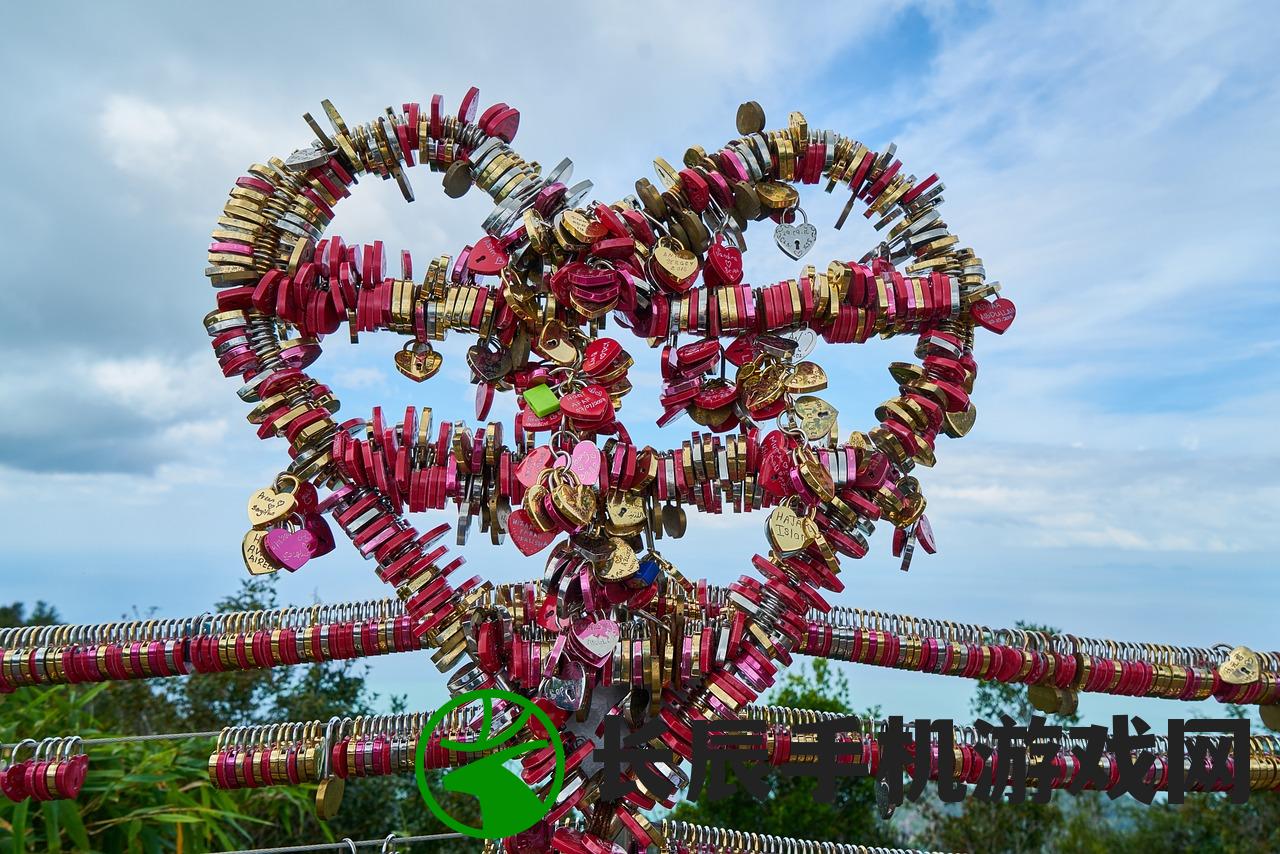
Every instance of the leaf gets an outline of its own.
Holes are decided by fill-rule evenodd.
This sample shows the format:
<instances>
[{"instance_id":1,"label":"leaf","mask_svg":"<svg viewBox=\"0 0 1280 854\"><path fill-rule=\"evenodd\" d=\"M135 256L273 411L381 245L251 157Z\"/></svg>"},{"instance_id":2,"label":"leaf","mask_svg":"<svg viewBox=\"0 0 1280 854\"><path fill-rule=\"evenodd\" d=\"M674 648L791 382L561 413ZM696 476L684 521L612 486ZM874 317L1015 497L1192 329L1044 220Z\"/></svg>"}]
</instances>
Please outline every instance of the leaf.
<instances>
[{"instance_id":1,"label":"leaf","mask_svg":"<svg viewBox=\"0 0 1280 854\"><path fill-rule=\"evenodd\" d=\"M14 808L12 823L12 850L15 854L26 851L26 829L28 812L30 801L24 800Z\"/></svg>"},{"instance_id":2,"label":"leaf","mask_svg":"<svg viewBox=\"0 0 1280 854\"><path fill-rule=\"evenodd\" d=\"M59 801L44 801L39 805L44 824L45 847L48 851L61 852L61 829L59 821Z\"/></svg>"},{"instance_id":3,"label":"leaf","mask_svg":"<svg viewBox=\"0 0 1280 854\"><path fill-rule=\"evenodd\" d=\"M60 801L62 822L72 843L76 846L77 850L84 851L90 850L91 847L87 833L80 814L79 807L73 800Z\"/></svg>"}]
</instances>

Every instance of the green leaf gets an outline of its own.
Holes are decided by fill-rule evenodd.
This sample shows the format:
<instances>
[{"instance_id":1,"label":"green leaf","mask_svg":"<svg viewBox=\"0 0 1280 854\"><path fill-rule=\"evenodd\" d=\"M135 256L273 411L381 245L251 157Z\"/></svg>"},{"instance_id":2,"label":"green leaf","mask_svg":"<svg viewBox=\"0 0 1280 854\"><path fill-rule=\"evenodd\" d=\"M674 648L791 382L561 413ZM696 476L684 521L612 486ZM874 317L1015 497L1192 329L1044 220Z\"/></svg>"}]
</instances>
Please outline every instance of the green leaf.
<instances>
[{"instance_id":1,"label":"green leaf","mask_svg":"<svg viewBox=\"0 0 1280 854\"><path fill-rule=\"evenodd\" d=\"M61 830L59 820L59 801L43 801L40 805L41 815L44 821L44 833L46 850L54 852L61 852Z\"/></svg>"},{"instance_id":2,"label":"green leaf","mask_svg":"<svg viewBox=\"0 0 1280 854\"><path fill-rule=\"evenodd\" d=\"M81 817L78 804L74 801L66 800L59 802L62 822L72 843L81 851L88 851L91 847L87 833Z\"/></svg>"},{"instance_id":3,"label":"green leaf","mask_svg":"<svg viewBox=\"0 0 1280 854\"><path fill-rule=\"evenodd\" d=\"M15 806L12 821L12 851L16 854L27 851L26 832L27 820L30 801L25 800Z\"/></svg>"}]
</instances>

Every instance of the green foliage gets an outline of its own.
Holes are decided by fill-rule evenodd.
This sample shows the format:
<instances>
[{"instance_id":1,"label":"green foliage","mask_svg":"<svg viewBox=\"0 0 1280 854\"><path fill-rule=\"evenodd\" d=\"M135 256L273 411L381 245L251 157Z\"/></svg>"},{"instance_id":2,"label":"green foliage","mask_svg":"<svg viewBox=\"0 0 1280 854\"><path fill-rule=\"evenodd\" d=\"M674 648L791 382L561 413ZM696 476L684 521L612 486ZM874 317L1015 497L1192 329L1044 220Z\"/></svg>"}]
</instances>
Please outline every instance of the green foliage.
<instances>
[{"instance_id":1,"label":"green foliage","mask_svg":"<svg viewBox=\"0 0 1280 854\"><path fill-rule=\"evenodd\" d=\"M247 791L222 791L209 784L206 763L211 741L93 745L87 784L77 801L12 804L0 796L0 852L198 852L231 848L281 846L345 837L364 839L444 830L425 809L411 775L349 780L341 814L327 825L313 817L313 787L280 787ZM1261 792L1239 806L1221 796L1190 794L1182 807L1158 803L1149 807L1093 792L1074 797L1058 792L1049 804L991 804L968 799L959 807L939 804L931 788L923 801L902 809L891 823L878 819L870 780L846 778L839 783L835 804L820 803L813 797L816 780L769 774L770 801L763 805L741 791L722 801L678 804L674 819L775 835L889 846L909 843L934 850L1090 854L1119 851L1188 851L1239 854L1280 850L1280 798ZM362 665L335 664L195 676L185 679L28 689L0 697L0 743L27 737L78 734L84 737L219 729L229 723L319 719L369 711L378 699L366 688ZM768 701L774 704L845 713L854 709L847 677L824 660L788 672ZM976 686L970 706L975 716L994 721L1002 711L1024 722L1031 713L1024 687L985 682ZM258 578L218 604L219 610L250 610L275 606L273 585ZM0 608L0 625L58 623L57 611L43 602L28 610L19 603ZM435 786L452 815L475 824L477 802ZM436 845L441 854L476 850L472 839ZM1208 716L1244 716L1245 709L1231 707L1206 709ZM1051 720L1067 726L1078 722L1075 715Z\"/></svg>"},{"instance_id":2,"label":"green foliage","mask_svg":"<svg viewBox=\"0 0 1280 854\"><path fill-rule=\"evenodd\" d=\"M0 796L0 854L43 851L189 852L292 845L347 836L362 839L444 831L425 808L411 776L365 778L348 782L341 814L326 825L314 818L314 786L265 788L248 791L220 791L209 782L206 763L214 742L205 740L92 745L86 786L76 801L13 804ZM183 679L24 689L0 697L0 742L74 734L92 737L217 730L229 724L318 719L370 712L378 698L365 687L365 666L348 662L267 670L196 675ZM269 579L251 579L215 607L220 611L252 610L276 607L275 590ZM56 611L41 602L28 615L21 604L0 608L0 625L58 623ZM472 850L474 846L443 846L437 851ZM466 804L452 812L465 816ZM392 697L393 708L404 704Z\"/></svg>"},{"instance_id":3,"label":"green foliage","mask_svg":"<svg viewBox=\"0 0 1280 854\"><path fill-rule=\"evenodd\" d=\"M1109 854L1116 851L1171 852L1272 852L1280 850L1280 800L1270 793L1255 793L1245 805L1231 804L1223 795L1188 793L1184 805L1172 806L1159 800L1147 807L1125 796L1114 800L1104 793L1085 792L1075 796L1056 791L1049 804L988 803L967 798L959 808L944 806L934 798L917 805L925 824L912 840L918 846L951 851L1008 852L1062 852L1066 854ZM970 706L975 716L994 722L1002 712L1023 723L1034 713L1023 686L991 682L976 685ZM1206 708L1204 717L1245 717L1245 710L1236 706ZM1048 716L1048 722L1066 727L1080 723L1078 715ZM1049 628L1019 623L1017 628L1056 632Z\"/></svg>"},{"instance_id":4,"label":"green foliage","mask_svg":"<svg viewBox=\"0 0 1280 854\"><path fill-rule=\"evenodd\" d=\"M237 793L218 791L208 781L202 749L189 742L160 742L143 745L125 744L96 745L92 748L90 770L84 788L76 801L5 803L0 812L0 851L91 850L108 852L176 850L177 840L184 837L187 851L234 847L252 839L270 821L287 829L298 825L298 816L306 804L305 794L273 789L253 813L243 808ZM111 686L103 684L89 687L34 689L24 692L20 702L8 696L0 713L0 741L11 742L30 735L73 733L89 738L106 736L94 714L94 707L103 704Z\"/></svg>"}]
</instances>

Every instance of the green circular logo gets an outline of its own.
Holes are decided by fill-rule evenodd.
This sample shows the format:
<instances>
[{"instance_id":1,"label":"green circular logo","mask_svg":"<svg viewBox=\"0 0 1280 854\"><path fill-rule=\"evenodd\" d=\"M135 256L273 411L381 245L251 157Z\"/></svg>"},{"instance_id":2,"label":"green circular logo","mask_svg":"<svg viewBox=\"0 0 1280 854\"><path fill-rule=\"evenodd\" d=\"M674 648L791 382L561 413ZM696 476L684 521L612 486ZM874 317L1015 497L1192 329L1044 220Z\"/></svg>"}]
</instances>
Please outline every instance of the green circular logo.
<instances>
[{"instance_id":1,"label":"green circular logo","mask_svg":"<svg viewBox=\"0 0 1280 854\"><path fill-rule=\"evenodd\" d=\"M549 812L561 790L565 773L566 759L562 740L549 715L530 700L516 693L495 689L482 689L459 695L433 713L418 740L415 762L416 781L426 804L433 814L452 830L475 838L496 839L512 836L531 827ZM477 828L451 816L428 785L425 763L426 749L431 734L451 711L478 701L482 704L482 718L477 740L463 742L441 739L440 746L454 752L487 754L447 772L442 781L444 790L472 795L480 804L481 826ZM556 761L550 789L543 800L515 773L506 767L504 763L549 745L554 749ZM494 700L502 700L520 709L520 714L498 734L492 734ZM518 742L501 749L502 743L515 739L533 716L548 734L547 738Z\"/></svg>"}]
</instances>

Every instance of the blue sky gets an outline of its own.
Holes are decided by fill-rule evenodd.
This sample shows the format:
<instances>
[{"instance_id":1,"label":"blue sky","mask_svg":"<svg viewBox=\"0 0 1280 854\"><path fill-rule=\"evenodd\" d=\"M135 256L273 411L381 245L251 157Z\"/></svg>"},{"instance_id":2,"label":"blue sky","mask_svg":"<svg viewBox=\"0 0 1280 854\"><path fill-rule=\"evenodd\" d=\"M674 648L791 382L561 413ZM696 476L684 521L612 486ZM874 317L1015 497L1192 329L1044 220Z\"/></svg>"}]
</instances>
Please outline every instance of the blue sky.
<instances>
[{"instance_id":1,"label":"blue sky","mask_svg":"<svg viewBox=\"0 0 1280 854\"><path fill-rule=\"evenodd\" d=\"M937 468L921 476L941 551L898 573L882 531L869 558L846 566L842 604L1002 626L1021 618L1121 640L1274 647L1279 459L1272 438L1280 411L1274 228L1280 88L1270 55L1277 14L1269 4L815 4L800 21L762 3L557 4L555 16L526 4L488 6L479 26L464 3L441 9L383 3L377 20L343 22L338 5L223 3L214 14L180 4L135 11L88 5L73 13L30 4L12 11L0 40L7 172L0 193L5 305L0 334L0 600L51 600L71 621L111 620L136 607L170 615L197 613L238 584L245 497L279 470L285 448L256 440L230 382L219 375L199 321L214 300L201 274L209 230L231 184L247 165L310 141L301 115L329 96L351 120L439 92L454 106L469 84L523 111L518 149L547 165L569 155L603 200L626 194L656 154L675 160L692 143L713 147L732 137L736 104L756 98L776 125L792 110L876 147L895 141L907 170L946 181L945 219L1019 305L1010 333L979 338L978 424L968 439L941 443ZM392 185L366 179L340 208L331 233L413 250L419 262L476 240L486 209L478 198L450 201L420 172L417 203L405 205ZM446 370L427 386L414 387L390 368L396 342L384 337L354 348L334 340L315 370L339 390L347 417L413 403L470 411L460 338L445 346ZM871 426L871 409L894 391L884 366L908 352L906 341L820 351L844 431ZM691 519L690 536L663 549L688 574L729 582L763 544L759 516ZM969 682L864 668L849 669L859 701L903 716L966 717ZM282 602L368 598L389 592L351 548L280 580ZM398 656L373 663L373 685L424 708L440 700L444 684L424 657ZM863 219L833 230L842 197L802 200L820 234L814 263L859 257L875 238ZM643 439L656 442L656 359L633 344L638 363L626 415ZM538 571L513 550L475 546L466 553L476 572L511 581ZM753 235L746 278L759 285L797 272L764 235ZM1086 719L1127 711L1159 720L1182 711L1174 703L1084 697Z\"/></svg>"}]
</instances>

